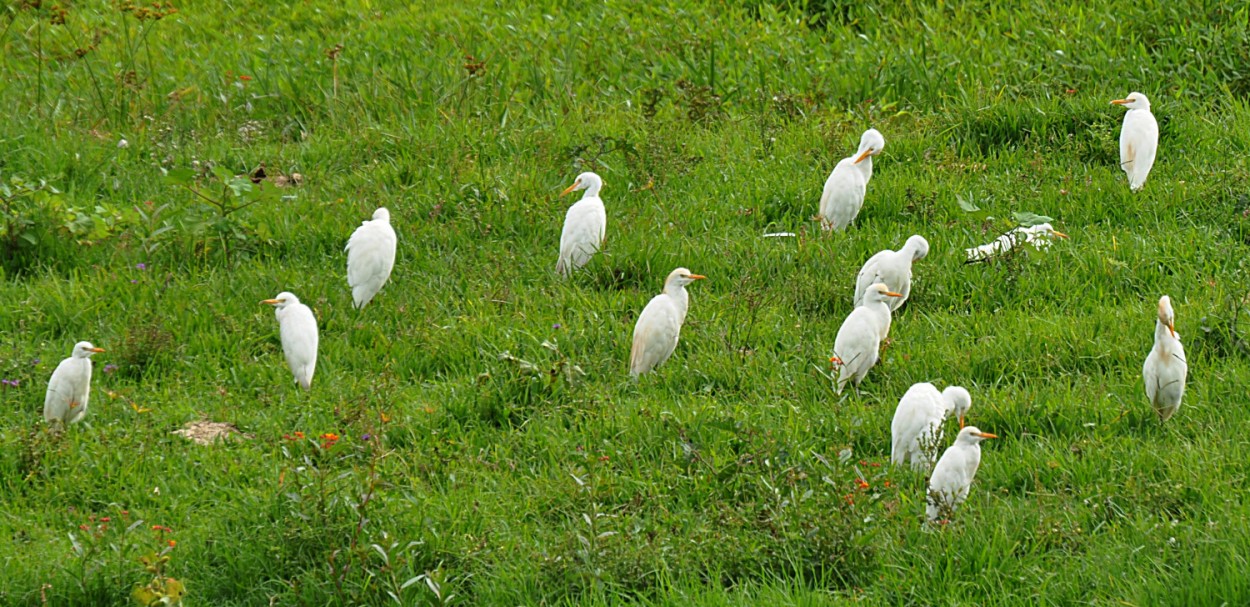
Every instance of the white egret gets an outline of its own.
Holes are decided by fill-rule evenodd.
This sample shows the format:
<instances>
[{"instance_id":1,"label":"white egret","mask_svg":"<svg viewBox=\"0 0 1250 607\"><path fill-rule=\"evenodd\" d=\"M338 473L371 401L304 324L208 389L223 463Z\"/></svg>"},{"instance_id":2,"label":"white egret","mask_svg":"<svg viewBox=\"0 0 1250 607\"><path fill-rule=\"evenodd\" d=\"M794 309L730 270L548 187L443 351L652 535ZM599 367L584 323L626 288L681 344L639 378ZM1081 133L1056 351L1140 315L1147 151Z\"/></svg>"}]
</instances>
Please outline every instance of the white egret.
<instances>
[{"instance_id":1,"label":"white egret","mask_svg":"<svg viewBox=\"0 0 1250 607\"><path fill-rule=\"evenodd\" d=\"M1143 376L1147 395L1161 421L1166 421L1178 410L1183 396L1187 374L1187 361L1180 337L1174 330L1174 314L1169 297L1165 295L1161 297L1158 303L1158 315L1155 330L1154 345L1143 366Z\"/></svg>"},{"instance_id":2,"label":"white egret","mask_svg":"<svg viewBox=\"0 0 1250 607\"><path fill-rule=\"evenodd\" d=\"M922 259L928 254L929 245L926 239L918 235L912 235L906 242L903 248L897 251L883 250L872 256L864 265L858 275L854 300L854 306L862 305L865 292L872 284L883 283L892 291L901 295L888 301L891 311L895 311L904 304L909 297L913 262Z\"/></svg>"},{"instance_id":3,"label":"white egret","mask_svg":"<svg viewBox=\"0 0 1250 607\"><path fill-rule=\"evenodd\" d=\"M348 283L352 290L354 308L361 309L376 295L388 280L394 266L397 244L397 236L390 223L390 213L385 207L376 209L371 220L365 222L353 232L345 248L348 254L347 269Z\"/></svg>"},{"instance_id":4,"label":"white egret","mask_svg":"<svg viewBox=\"0 0 1250 607\"><path fill-rule=\"evenodd\" d=\"M47 422L68 425L81 421L87 412L92 371L91 355L105 351L84 340L75 344L70 357L60 361L50 378L45 396L44 417Z\"/></svg>"},{"instance_id":5,"label":"white egret","mask_svg":"<svg viewBox=\"0 0 1250 607\"><path fill-rule=\"evenodd\" d=\"M1150 110L1150 103L1146 96L1137 92L1132 92L1127 98L1110 101L1112 104L1121 105L1128 109L1123 122L1120 139L1120 164L1128 179L1131 191L1136 191L1142 188L1156 159L1159 133L1157 121Z\"/></svg>"},{"instance_id":6,"label":"white egret","mask_svg":"<svg viewBox=\"0 0 1250 607\"><path fill-rule=\"evenodd\" d=\"M288 292L283 292L274 298L261 301L260 303L274 305L280 331L280 337L285 357L296 382L306 390L310 388L316 364L319 337L316 319L311 309L305 305L294 295Z\"/></svg>"},{"instance_id":7,"label":"white egret","mask_svg":"<svg viewBox=\"0 0 1250 607\"><path fill-rule=\"evenodd\" d=\"M675 350L688 308L688 295L684 286L705 278L701 275L693 274L686 268L678 268L667 276L662 293L652 298L639 315L635 325L630 360L630 374L635 377L648 372L665 362Z\"/></svg>"},{"instance_id":8,"label":"white egret","mask_svg":"<svg viewBox=\"0 0 1250 607\"><path fill-rule=\"evenodd\" d=\"M603 183L599 175L592 172L584 172L575 179L574 183L562 192L561 197L577 190L585 190L583 197L568 209L561 236L559 256L556 268L557 273L566 278L575 270L586 264L601 247L605 239L606 215L604 204L599 195Z\"/></svg>"},{"instance_id":9,"label":"white egret","mask_svg":"<svg viewBox=\"0 0 1250 607\"><path fill-rule=\"evenodd\" d=\"M967 390L958 386L951 386L940 392L929 382L913 384L901 399L892 422L892 448L891 457L893 465L902 465L910 462L913 469L919 471L928 470L936 460L938 446L943 435L942 423L953 414L958 418L960 429L964 427L965 415L971 405L971 396Z\"/></svg>"},{"instance_id":10,"label":"white egret","mask_svg":"<svg viewBox=\"0 0 1250 607\"><path fill-rule=\"evenodd\" d=\"M885 145L884 137L876 129L868 129L863 134L856 154L842 160L837 164L827 180L821 197L819 211L822 227L827 230L843 230L857 217L865 198L867 185L872 176L872 156L880 153Z\"/></svg>"},{"instance_id":11,"label":"white egret","mask_svg":"<svg viewBox=\"0 0 1250 607\"><path fill-rule=\"evenodd\" d=\"M986 439L999 438L995 435L982 432L976 427L966 426L959 433L954 443L943 454L935 466L929 481L926 512L929 520L934 521L950 517L958 507L965 501L981 460L980 442Z\"/></svg>"},{"instance_id":12,"label":"white egret","mask_svg":"<svg viewBox=\"0 0 1250 607\"><path fill-rule=\"evenodd\" d=\"M860 384L869 371L878 361L880 344L888 335L891 322L891 310L887 299L901 297L900 293L892 292L885 284L877 283L866 289L863 305L855 308L841 325L835 339L833 362L837 365L838 374L836 392L841 394L847 382L853 380L856 387Z\"/></svg>"},{"instance_id":13,"label":"white egret","mask_svg":"<svg viewBox=\"0 0 1250 607\"><path fill-rule=\"evenodd\" d=\"M1068 239L1068 235L1054 229L1050 222L1027 227L1018 227L1000 236L990 243L965 250L968 262L985 261L993 257L1005 254L1021 243L1033 245L1035 249L1042 250L1049 247L1054 238Z\"/></svg>"}]
</instances>

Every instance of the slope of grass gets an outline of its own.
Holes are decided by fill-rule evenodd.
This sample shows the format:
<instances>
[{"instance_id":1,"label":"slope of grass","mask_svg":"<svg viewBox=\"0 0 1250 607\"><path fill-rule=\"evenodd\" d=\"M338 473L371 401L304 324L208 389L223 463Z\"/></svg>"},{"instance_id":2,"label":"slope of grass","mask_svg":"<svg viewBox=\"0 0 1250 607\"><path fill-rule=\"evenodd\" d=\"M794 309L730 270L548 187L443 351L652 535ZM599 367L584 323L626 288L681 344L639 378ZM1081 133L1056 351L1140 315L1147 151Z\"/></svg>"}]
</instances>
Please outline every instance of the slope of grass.
<instances>
[{"instance_id":1,"label":"slope of grass","mask_svg":"<svg viewBox=\"0 0 1250 607\"><path fill-rule=\"evenodd\" d=\"M10 200L0 238L0 407L0 604L121 605L146 574L137 558L158 549L171 557L164 573L187 583L189 605L487 604L818 605L853 599L869 604L1243 604L1250 602L1247 413L1250 95L1250 9L1238 2L1112 3L1006 9L998 3L525 3L384 3L354 1L187 5L160 20L104 1L76 3L65 12L11 5L0 12L0 99L11 113L0 125L0 179L44 180L62 193ZM935 530L922 526L924 477L888 467L889 423L899 396L916 381L964 385L974 394L970 422L1004 438L988 444L972 495L954 523ZM917 232L931 241L907 306L894 318L893 344L859 392L836 398L824 372L861 263ZM655 374L630 382L625 365L636 315L677 265L701 272L677 354ZM583 169L601 173L609 218L607 250L568 283L553 274L566 186ZM1142 393L1140 366L1151 344L1156 299L1171 294L1190 361L1189 388L1178 416L1160 427ZM823 235L812 220L825 176L870 125L886 135L863 212L848 232ZM161 172L219 165L239 174L263 164L269 176L302 174L303 184L221 221ZM352 310L342 249L353 228L384 204L401 238L393 280L363 313ZM100 345L89 420L56 439L43 432L41 397L51 369L82 338ZM1116 163L1121 110L1106 103L1135 89L1149 95L1162 132L1160 157L1143 191L1131 194ZM271 309L256 303L288 289L315 309L321 328L320 362L310 393L291 384ZM1049 215L1072 240L989 264L964 265L962 252L1010 228L1017 210ZM248 438L202 447L170 432L201 418L234 423ZM27 238L14 237L19 203Z\"/></svg>"}]
</instances>

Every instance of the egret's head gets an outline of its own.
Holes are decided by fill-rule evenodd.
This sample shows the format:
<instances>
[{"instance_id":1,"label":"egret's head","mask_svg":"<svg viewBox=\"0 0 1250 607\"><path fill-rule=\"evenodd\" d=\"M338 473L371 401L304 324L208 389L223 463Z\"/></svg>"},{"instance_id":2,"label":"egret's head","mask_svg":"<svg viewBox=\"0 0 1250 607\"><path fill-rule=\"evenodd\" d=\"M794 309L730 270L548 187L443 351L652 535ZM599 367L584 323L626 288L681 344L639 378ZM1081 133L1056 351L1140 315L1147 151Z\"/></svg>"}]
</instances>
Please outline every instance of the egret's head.
<instances>
[{"instance_id":1,"label":"egret's head","mask_svg":"<svg viewBox=\"0 0 1250 607\"><path fill-rule=\"evenodd\" d=\"M1051 238L1055 237L1060 238L1067 239L1069 236L1054 229L1050 223L1042 223L1025 229L1025 231L1031 234Z\"/></svg>"},{"instance_id":2,"label":"egret's head","mask_svg":"<svg viewBox=\"0 0 1250 607\"><path fill-rule=\"evenodd\" d=\"M858 163L871 156L879 154L884 149L885 141L881 133L875 129L869 129L863 133L854 163Z\"/></svg>"},{"instance_id":3,"label":"egret's head","mask_svg":"<svg viewBox=\"0 0 1250 607\"><path fill-rule=\"evenodd\" d=\"M1150 109L1150 103L1146 96L1138 92L1132 92L1128 97L1111 101L1112 104L1121 105L1128 109Z\"/></svg>"},{"instance_id":4,"label":"egret's head","mask_svg":"<svg viewBox=\"0 0 1250 607\"><path fill-rule=\"evenodd\" d=\"M582 190L586 190L595 195L603 185L602 179L595 172L584 172L577 176L573 184L564 190L560 195L563 196L575 191Z\"/></svg>"},{"instance_id":5,"label":"egret's head","mask_svg":"<svg viewBox=\"0 0 1250 607\"><path fill-rule=\"evenodd\" d=\"M971 396L969 392L962 387L956 386L951 386L942 391L945 412L947 417L954 415L958 420L960 429L965 428L965 416L971 405Z\"/></svg>"},{"instance_id":6,"label":"egret's head","mask_svg":"<svg viewBox=\"0 0 1250 607\"><path fill-rule=\"evenodd\" d=\"M691 273L687 268L678 268L671 272L666 279L665 286L666 291L670 287L683 287L697 280L701 280L707 277Z\"/></svg>"},{"instance_id":7,"label":"egret's head","mask_svg":"<svg viewBox=\"0 0 1250 607\"><path fill-rule=\"evenodd\" d=\"M975 445L986 439L1000 438L993 434L983 432L973 426L965 426L960 432L956 440L956 443Z\"/></svg>"},{"instance_id":8,"label":"egret's head","mask_svg":"<svg viewBox=\"0 0 1250 607\"><path fill-rule=\"evenodd\" d=\"M105 352L104 349L96 347L91 343L86 341L82 341L75 344L75 345L72 351L72 357L77 358L88 358L94 354Z\"/></svg>"},{"instance_id":9,"label":"egret's head","mask_svg":"<svg viewBox=\"0 0 1250 607\"><path fill-rule=\"evenodd\" d=\"M865 297L866 303L882 303L893 297L902 297L902 294L890 291L887 285L883 283L877 283L870 286L865 293Z\"/></svg>"},{"instance_id":10,"label":"egret's head","mask_svg":"<svg viewBox=\"0 0 1250 607\"><path fill-rule=\"evenodd\" d=\"M384 207L380 207L374 212L372 216L372 220L379 221L390 222L390 215L389 210Z\"/></svg>"},{"instance_id":11,"label":"egret's head","mask_svg":"<svg viewBox=\"0 0 1250 607\"><path fill-rule=\"evenodd\" d=\"M1174 313L1169 296L1165 295L1160 298L1158 305L1158 321L1168 328L1170 333L1174 338L1176 335L1174 328Z\"/></svg>"},{"instance_id":12,"label":"egret's head","mask_svg":"<svg viewBox=\"0 0 1250 607\"><path fill-rule=\"evenodd\" d=\"M910 250L912 254L912 260L915 261L925 258L929 251L929 244L925 238L919 235L912 235L907 241L905 245L905 249Z\"/></svg>"},{"instance_id":13,"label":"egret's head","mask_svg":"<svg viewBox=\"0 0 1250 607\"><path fill-rule=\"evenodd\" d=\"M291 293L287 292L282 292L272 299L263 300L259 303L273 305L279 309L299 303L299 299Z\"/></svg>"}]
</instances>

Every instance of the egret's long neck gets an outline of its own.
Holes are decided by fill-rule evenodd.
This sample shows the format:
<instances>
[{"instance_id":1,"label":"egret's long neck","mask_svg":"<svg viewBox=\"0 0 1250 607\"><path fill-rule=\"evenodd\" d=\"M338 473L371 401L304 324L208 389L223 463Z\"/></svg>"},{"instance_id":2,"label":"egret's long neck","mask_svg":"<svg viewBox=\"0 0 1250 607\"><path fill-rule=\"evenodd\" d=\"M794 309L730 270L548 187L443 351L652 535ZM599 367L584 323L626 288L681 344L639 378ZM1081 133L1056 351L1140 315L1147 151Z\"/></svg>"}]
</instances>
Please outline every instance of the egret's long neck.
<instances>
[{"instance_id":1,"label":"egret's long neck","mask_svg":"<svg viewBox=\"0 0 1250 607\"><path fill-rule=\"evenodd\" d=\"M602 186L602 182L596 180L589 183L583 196L583 200L584 198L598 197L600 191Z\"/></svg>"},{"instance_id":2,"label":"egret's long neck","mask_svg":"<svg viewBox=\"0 0 1250 607\"><path fill-rule=\"evenodd\" d=\"M688 308L688 294L683 285L677 284L666 286L664 292L673 300L679 314L679 324L684 324L684 320L686 316Z\"/></svg>"},{"instance_id":3,"label":"egret's long neck","mask_svg":"<svg viewBox=\"0 0 1250 607\"><path fill-rule=\"evenodd\" d=\"M869 155L858 163L854 165L860 170L864 177L866 183L871 179L873 170L872 155Z\"/></svg>"},{"instance_id":4,"label":"egret's long neck","mask_svg":"<svg viewBox=\"0 0 1250 607\"><path fill-rule=\"evenodd\" d=\"M1165 352L1170 352L1174 349L1173 346L1180 341L1173 336L1167 325L1161 320L1156 320L1155 345L1156 349L1160 349Z\"/></svg>"}]
</instances>

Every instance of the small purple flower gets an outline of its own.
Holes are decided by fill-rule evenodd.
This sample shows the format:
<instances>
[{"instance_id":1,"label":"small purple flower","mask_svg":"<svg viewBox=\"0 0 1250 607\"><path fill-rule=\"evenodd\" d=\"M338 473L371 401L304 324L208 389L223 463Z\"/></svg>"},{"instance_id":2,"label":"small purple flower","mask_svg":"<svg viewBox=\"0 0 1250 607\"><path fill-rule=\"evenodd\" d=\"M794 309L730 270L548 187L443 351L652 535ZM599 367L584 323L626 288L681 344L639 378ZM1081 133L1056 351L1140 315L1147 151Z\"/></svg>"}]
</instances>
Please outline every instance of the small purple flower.
<instances>
[{"instance_id":1,"label":"small purple flower","mask_svg":"<svg viewBox=\"0 0 1250 607\"><path fill-rule=\"evenodd\" d=\"M42 359L36 358L32 360L32 366L39 365Z\"/></svg>"},{"instance_id":2,"label":"small purple flower","mask_svg":"<svg viewBox=\"0 0 1250 607\"><path fill-rule=\"evenodd\" d=\"M559 323L555 323L554 325L553 323L552 329L557 330L561 328L563 326Z\"/></svg>"},{"instance_id":3,"label":"small purple flower","mask_svg":"<svg viewBox=\"0 0 1250 607\"><path fill-rule=\"evenodd\" d=\"M145 263L139 263L134 267L138 270L143 271L147 269L147 267Z\"/></svg>"},{"instance_id":4,"label":"small purple flower","mask_svg":"<svg viewBox=\"0 0 1250 607\"><path fill-rule=\"evenodd\" d=\"M361 436L361 441L365 442L369 441L371 438L371 434L366 433Z\"/></svg>"},{"instance_id":5,"label":"small purple flower","mask_svg":"<svg viewBox=\"0 0 1250 607\"><path fill-rule=\"evenodd\" d=\"M131 282L129 283L133 284L137 284L138 282L138 281L133 279L129 281Z\"/></svg>"},{"instance_id":6,"label":"small purple flower","mask_svg":"<svg viewBox=\"0 0 1250 607\"><path fill-rule=\"evenodd\" d=\"M13 387L18 387L21 380L2 379L4 380L0 380L0 384Z\"/></svg>"},{"instance_id":7,"label":"small purple flower","mask_svg":"<svg viewBox=\"0 0 1250 607\"><path fill-rule=\"evenodd\" d=\"M104 373L108 374L112 373L118 369L117 365L110 363L104 366L103 371Z\"/></svg>"}]
</instances>

